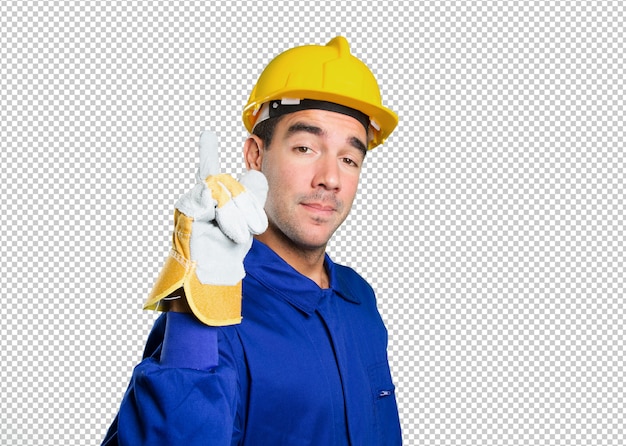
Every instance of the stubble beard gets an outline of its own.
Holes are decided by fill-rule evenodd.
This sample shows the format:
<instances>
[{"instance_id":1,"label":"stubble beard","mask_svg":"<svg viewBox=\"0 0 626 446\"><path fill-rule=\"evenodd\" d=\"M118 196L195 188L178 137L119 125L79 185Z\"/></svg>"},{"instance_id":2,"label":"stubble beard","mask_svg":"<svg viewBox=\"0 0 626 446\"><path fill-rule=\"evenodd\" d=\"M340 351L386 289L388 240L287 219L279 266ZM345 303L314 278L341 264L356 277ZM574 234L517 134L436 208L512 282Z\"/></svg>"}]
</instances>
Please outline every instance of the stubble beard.
<instances>
[{"instance_id":1,"label":"stubble beard","mask_svg":"<svg viewBox=\"0 0 626 446\"><path fill-rule=\"evenodd\" d=\"M301 203L308 203L312 202L319 203L333 207L335 215L342 216L339 220L332 222L333 227L329 229L328 235L317 241L310 240L310 235L297 216L295 211L286 215L277 212L278 219L269 218L270 229L286 244L290 246L292 250L312 253L325 252L326 247L330 239L338 228L343 222L347 216L343 214L345 207L345 203L337 198L334 194L323 191L319 191L313 193L300 195L295 198L296 210L301 206ZM321 216L307 216L315 225L329 225L329 219Z\"/></svg>"}]
</instances>

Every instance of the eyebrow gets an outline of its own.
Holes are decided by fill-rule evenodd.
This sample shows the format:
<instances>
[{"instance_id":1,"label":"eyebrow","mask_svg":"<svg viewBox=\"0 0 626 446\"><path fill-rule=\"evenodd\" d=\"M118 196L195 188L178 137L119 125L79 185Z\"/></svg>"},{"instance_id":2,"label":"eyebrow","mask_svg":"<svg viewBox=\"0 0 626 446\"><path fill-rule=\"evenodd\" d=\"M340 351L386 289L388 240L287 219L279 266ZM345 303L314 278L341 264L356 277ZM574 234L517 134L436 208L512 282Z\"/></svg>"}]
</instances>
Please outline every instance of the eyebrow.
<instances>
[{"instance_id":1,"label":"eyebrow","mask_svg":"<svg viewBox=\"0 0 626 446\"><path fill-rule=\"evenodd\" d=\"M326 131L319 127L312 125L300 122L296 122L290 126L287 130L287 136L290 136L296 133L301 132L309 133L318 136L322 136L326 134ZM367 148L363 142L358 138L353 136L348 138L348 143L352 146L360 151L365 156L367 152Z\"/></svg>"},{"instance_id":2,"label":"eyebrow","mask_svg":"<svg viewBox=\"0 0 626 446\"><path fill-rule=\"evenodd\" d=\"M319 136L323 135L325 132L319 127L299 122L296 122L288 128L287 132L287 136L291 136L293 134L300 132L304 132L313 134Z\"/></svg>"},{"instance_id":3,"label":"eyebrow","mask_svg":"<svg viewBox=\"0 0 626 446\"><path fill-rule=\"evenodd\" d=\"M349 140L350 144L354 147L358 149L363 155L364 158L367 152L367 148L365 145L359 138L355 137L351 137Z\"/></svg>"}]
</instances>

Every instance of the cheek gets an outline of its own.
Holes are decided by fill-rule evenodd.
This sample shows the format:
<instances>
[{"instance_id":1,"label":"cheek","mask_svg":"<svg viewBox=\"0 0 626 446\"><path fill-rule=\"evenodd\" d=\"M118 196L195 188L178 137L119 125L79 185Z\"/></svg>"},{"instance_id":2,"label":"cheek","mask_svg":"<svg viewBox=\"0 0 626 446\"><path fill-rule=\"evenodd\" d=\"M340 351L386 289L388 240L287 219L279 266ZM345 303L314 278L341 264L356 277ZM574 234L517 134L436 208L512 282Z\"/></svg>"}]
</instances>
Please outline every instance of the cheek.
<instances>
[{"instance_id":1,"label":"cheek","mask_svg":"<svg viewBox=\"0 0 626 446\"><path fill-rule=\"evenodd\" d=\"M299 180L301 182L304 177L297 169L273 165L273 168L268 168L263 171L267 179L270 191L270 193L282 195L289 191L294 191L297 189Z\"/></svg>"},{"instance_id":2,"label":"cheek","mask_svg":"<svg viewBox=\"0 0 626 446\"><path fill-rule=\"evenodd\" d=\"M295 191L295 186L292 181L293 174L285 169L279 169L275 164L270 169L267 165L263 171L268 182L269 190L265 206L268 213L273 214L282 210L289 206L289 194Z\"/></svg>"},{"instance_id":3,"label":"cheek","mask_svg":"<svg viewBox=\"0 0 626 446\"><path fill-rule=\"evenodd\" d=\"M358 189L359 183L359 175L355 176L349 176L345 177L342 183L343 187L343 191L346 201L352 202L356 195Z\"/></svg>"}]
</instances>

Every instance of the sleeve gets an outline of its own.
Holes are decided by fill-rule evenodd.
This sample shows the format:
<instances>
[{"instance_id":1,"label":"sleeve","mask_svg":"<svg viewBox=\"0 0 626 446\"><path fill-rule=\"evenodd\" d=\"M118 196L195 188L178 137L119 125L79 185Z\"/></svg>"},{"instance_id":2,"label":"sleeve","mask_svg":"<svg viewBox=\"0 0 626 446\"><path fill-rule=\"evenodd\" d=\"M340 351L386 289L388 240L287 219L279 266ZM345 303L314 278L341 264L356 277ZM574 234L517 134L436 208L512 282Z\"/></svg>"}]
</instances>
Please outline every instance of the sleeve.
<instances>
[{"instance_id":1,"label":"sleeve","mask_svg":"<svg viewBox=\"0 0 626 446\"><path fill-rule=\"evenodd\" d=\"M237 375L228 342L220 342L219 328L202 325L192 314L166 313L156 323L147 342L143 360L134 370L127 390L121 403L120 409L103 442L103 446L124 445L182 445L186 446L207 445L231 445L235 428L238 399Z\"/></svg>"}]
</instances>

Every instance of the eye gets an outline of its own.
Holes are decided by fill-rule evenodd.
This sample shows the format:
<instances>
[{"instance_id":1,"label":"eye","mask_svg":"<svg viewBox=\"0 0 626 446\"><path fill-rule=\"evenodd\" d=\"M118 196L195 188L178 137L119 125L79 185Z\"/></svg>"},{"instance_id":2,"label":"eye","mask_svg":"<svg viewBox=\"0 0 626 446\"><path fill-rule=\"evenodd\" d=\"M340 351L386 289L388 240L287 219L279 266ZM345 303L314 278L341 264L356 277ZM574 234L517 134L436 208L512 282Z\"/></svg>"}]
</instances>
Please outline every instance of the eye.
<instances>
[{"instance_id":1,"label":"eye","mask_svg":"<svg viewBox=\"0 0 626 446\"><path fill-rule=\"evenodd\" d=\"M350 166L358 167L358 165L356 161L355 161L351 158L347 157L343 157L342 160L344 163L349 165Z\"/></svg>"},{"instance_id":2,"label":"eye","mask_svg":"<svg viewBox=\"0 0 626 446\"><path fill-rule=\"evenodd\" d=\"M299 147L295 147L294 150L300 153L306 154L304 153L309 153L313 150L311 148L304 146L297 146Z\"/></svg>"}]
</instances>

